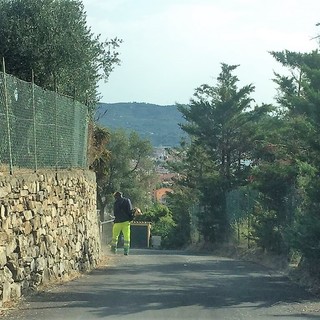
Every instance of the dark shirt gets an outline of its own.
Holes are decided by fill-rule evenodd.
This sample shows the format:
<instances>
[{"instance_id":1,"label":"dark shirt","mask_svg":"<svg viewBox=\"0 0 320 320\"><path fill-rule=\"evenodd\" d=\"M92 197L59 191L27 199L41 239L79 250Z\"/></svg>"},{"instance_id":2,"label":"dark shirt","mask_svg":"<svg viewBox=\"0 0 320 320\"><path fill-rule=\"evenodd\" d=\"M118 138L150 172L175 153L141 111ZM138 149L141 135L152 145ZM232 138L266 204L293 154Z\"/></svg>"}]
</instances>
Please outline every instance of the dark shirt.
<instances>
[{"instance_id":1,"label":"dark shirt","mask_svg":"<svg viewBox=\"0 0 320 320\"><path fill-rule=\"evenodd\" d=\"M130 221L130 213L132 209L132 205L130 199L122 197L121 197L117 199L116 200L114 204L114 214L115 218L114 222L117 223L125 222L126 221Z\"/></svg>"}]
</instances>

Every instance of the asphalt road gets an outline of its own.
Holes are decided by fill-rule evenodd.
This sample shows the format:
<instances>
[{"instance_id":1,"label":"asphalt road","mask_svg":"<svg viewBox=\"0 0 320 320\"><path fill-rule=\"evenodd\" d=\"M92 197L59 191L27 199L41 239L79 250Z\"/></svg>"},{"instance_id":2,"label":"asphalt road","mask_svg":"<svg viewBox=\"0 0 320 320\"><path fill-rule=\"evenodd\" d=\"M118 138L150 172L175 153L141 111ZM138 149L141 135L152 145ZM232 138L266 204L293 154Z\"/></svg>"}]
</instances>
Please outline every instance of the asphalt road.
<instances>
[{"instance_id":1,"label":"asphalt road","mask_svg":"<svg viewBox=\"0 0 320 320\"><path fill-rule=\"evenodd\" d=\"M308 292L294 284L280 274L253 263L208 255L195 255L176 251L132 250L128 257L118 253L113 259L112 265L97 269L89 274L64 284L52 287L46 291L31 296L21 303L18 308L1 317L1 320L54 320L61 319L65 320L118 319L138 319L142 320L157 319L231 319L289 319L293 320L306 319L320 319L320 310L311 307L318 303L310 301L314 299Z\"/></svg>"}]
</instances>

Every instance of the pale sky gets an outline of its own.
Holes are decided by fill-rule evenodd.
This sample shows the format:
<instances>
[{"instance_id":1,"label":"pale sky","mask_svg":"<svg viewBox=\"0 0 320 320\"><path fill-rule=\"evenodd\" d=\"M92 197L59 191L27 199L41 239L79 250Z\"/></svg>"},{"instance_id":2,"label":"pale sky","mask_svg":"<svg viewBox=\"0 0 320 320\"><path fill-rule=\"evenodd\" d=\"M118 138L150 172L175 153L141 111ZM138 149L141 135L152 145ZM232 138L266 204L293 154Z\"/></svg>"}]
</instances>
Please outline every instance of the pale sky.
<instances>
[{"instance_id":1,"label":"pale sky","mask_svg":"<svg viewBox=\"0 0 320 320\"><path fill-rule=\"evenodd\" d=\"M316 27L316 23L320 22L320 0L144 0L82 0L87 14L87 23L95 34L101 34L101 40L117 37L124 40L119 49L121 62L111 74L107 83L101 83L99 90L102 96L101 102L111 103L118 102L143 102L164 105L171 105L177 103L188 103L196 88L205 83L214 86L221 69L221 63L240 65L235 72L239 79L239 87L252 83L256 88L252 97L259 103L272 103L276 93L273 72L282 72L280 64L276 62L268 52L287 50L302 52L310 52L320 47L319 43L313 38L320 34L320 27Z\"/></svg>"}]
</instances>

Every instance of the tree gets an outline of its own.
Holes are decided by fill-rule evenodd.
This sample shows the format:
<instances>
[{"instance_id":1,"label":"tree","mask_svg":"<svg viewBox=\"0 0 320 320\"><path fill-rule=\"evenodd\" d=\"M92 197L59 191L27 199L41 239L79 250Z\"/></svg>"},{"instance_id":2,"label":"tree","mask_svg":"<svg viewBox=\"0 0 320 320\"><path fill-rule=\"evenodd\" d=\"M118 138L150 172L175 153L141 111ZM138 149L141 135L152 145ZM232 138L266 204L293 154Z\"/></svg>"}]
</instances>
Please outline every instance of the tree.
<instances>
[{"instance_id":1,"label":"tree","mask_svg":"<svg viewBox=\"0 0 320 320\"><path fill-rule=\"evenodd\" d=\"M180 184L176 184L178 185L173 186L174 192L168 194L167 199L167 205L172 213L172 217L174 222L174 236L171 240L171 246L179 248L184 247L195 241L199 239L199 234L197 230L198 226L196 213L198 201L195 190L187 187Z\"/></svg>"},{"instance_id":2,"label":"tree","mask_svg":"<svg viewBox=\"0 0 320 320\"><path fill-rule=\"evenodd\" d=\"M239 66L222 64L222 70L218 77L217 85L213 87L206 84L199 87L196 91L188 106L178 106L187 123L180 126L190 136L191 144L186 154L186 161L189 165L186 175L186 179L192 181L200 192L199 203L202 209L199 216L199 221L201 230L207 240L214 241L225 239L228 233L228 222L226 214L226 205L225 201L226 193L237 185L237 175L245 166L242 160L246 160L246 146L241 134L248 120L246 113L249 109L251 101L250 94L255 90L251 84L238 89L237 84L239 80L232 72Z\"/></svg>"},{"instance_id":3,"label":"tree","mask_svg":"<svg viewBox=\"0 0 320 320\"><path fill-rule=\"evenodd\" d=\"M192 136L196 143L201 144L217 165L220 173L226 180L230 188L232 184L232 171L238 167L239 163L238 159L239 151L239 146L244 144L239 142L239 132L244 123L243 112L249 108L252 101L250 95L254 90L253 85L247 85L240 89L237 88L238 78L231 73L239 66L222 64L222 69L217 79L218 81L217 85L213 87L206 84L201 86L197 89L189 106L180 106L179 109L189 123L182 125L182 129Z\"/></svg>"},{"instance_id":4,"label":"tree","mask_svg":"<svg viewBox=\"0 0 320 320\"><path fill-rule=\"evenodd\" d=\"M158 203L154 203L143 215L139 217L139 220L151 222L152 224L152 234L154 235L161 236L161 243L162 247L167 248L179 247L179 244L176 243L177 237L175 230L176 225L173 218L173 214L167 206Z\"/></svg>"},{"instance_id":5,"label":"tree","mask_svg":"<svg viewBox=\"0 0 320 320\"><path fill-rule=\"evenodd\" d=\"M23 80L32 81L32 71L34 71L34 79L36 84L46 89L56 91L62 94L74 97L79 101L94 107L99 97L97 89L98 83L101 79L107 80L115 65L120 64L117 49L122 41L117 38L100 42L100 35L96 36L92 33L86 22L86 16L82 2L78 0L0 0L0 57L4 57L6 64L6 71L11 74Z\"/></svg>"},{"instance_id":6,"label":"tree","mask_svg":"<svg viewBox=\"0 0 320 320\"><path fill-rule=\"evenodd\" d=\"M320 235L319 226L320 217L319 212L320 204L319 179L320 173L319 169L320 165L320 111L319 107L320 101L319 87L320 83L320 53L316 50L309 53L299 53L287 51L281 52L272 52L272 55L284 66L288 68L290 76L282 76L277 73L275 80L279 87L279 93L278 100L281 105L286 108L287 114L294 122L303 121L304 125L299 127L296 131L296 141L300 141L300 152L295 154L295 158L298 170L298 175L295 184L299 194L299 198L292 223L288 228L287 237L290 246L294 249L300 251L305 259L310 261L314 264L318 264L320 257L319 243Z\"/></svg>"},{"instance_id":7,"label":"tree","mask_svg":"<svg viewBox=\"0 0 320 320\"><path fill-rule=\"evenodd\" d=\"M148 192L156 182L154 174L154 165L151 159L152 151L151 143L147 140L141 139L135 131L128 134L123 130L118 130L110 131L110 138L105 146L105 151L102 156L95 161L92 167L97 173L98 195L97 193L98 207L102 213L106 210L112 212L113 198L113 193L120 190L131 199L134 206L139 206L144 212L147 207L151 205L151 196Z\"/></svg>"}]
</instances>

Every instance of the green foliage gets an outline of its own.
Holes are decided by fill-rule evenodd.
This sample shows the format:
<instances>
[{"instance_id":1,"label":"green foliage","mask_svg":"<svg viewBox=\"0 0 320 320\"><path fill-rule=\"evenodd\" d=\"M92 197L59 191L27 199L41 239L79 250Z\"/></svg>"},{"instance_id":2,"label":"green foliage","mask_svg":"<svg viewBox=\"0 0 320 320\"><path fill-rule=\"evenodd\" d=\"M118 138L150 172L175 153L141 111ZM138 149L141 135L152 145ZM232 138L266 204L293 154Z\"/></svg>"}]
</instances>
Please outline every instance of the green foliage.
<instances>
[{"instance_id":1,"label":"green foliage","mask_svg":"<svg viewBox=\"0 0 320 320\"><path fill-rule=\"evenodd\" d=\"M312 255L306 250L312 248L312 253L316 252L318 238L317 219L320 208L320 188L317 184L320 160L320 133L319 129L320 113L317 107L320 103L319 87L320 79L320 61L318 53L304 54L286 52L273 54L277 60L290 69L291 77L276 75L276 82L279 87L279 108L268 105L248 109L250 97L253 87L247 86L239 90L236 85L238 80L232 73L237 67L222 65L222 71L218 78L218 85L213 87L207 85L199 86L189 106L178 106L187 122L181 126L190 137L190 144L184 144L179 151L178 163L172 166L181 176L178 185L185 188L194 189L199 204L198 217L198 227L205 240L215 242L227 239L230 231L229 226L235 223L238 230L247 220L247 238L266 250L278 253L288 253L291 247L308 257ZM255 195L251 204L243 205L246 198L241 192L246 190L248 184ZM235 194L239 195L236 205L231 199Z\"/></svg>"},{"instance_id":2,"label":"green foliage","mask_svg":"<svg viewBox=\"0 0 320 320\"><path fill-rule=\"evenodd\" d=\"M189 244L196 238L197 232L197 219L195 210L197 198L194 194L193 190L186 188L179 189L181 188L174 186L174 192L167 196L167 204L169 208L172 213L175 224L174 233L174 237L172 245L179 248L185 247Z\"/></svg>"},{"instance_id":3,"label":"green foliage","mask_svg":"<svg viewBox=\"0 0 320 320\"><path fill-rule=\"evenodd\" d=\"M312 260L320 261L320 217L318 213L313 215L309 214L304 215L300 215L292 226L288 231L287 235L287 239L289 244L292 249L297 250L306 258Z\"/></svg>"},{"instance_id":4,"label":"green foliage","mask_svg":"<svg viewBox=\"0 0 320 320\"><path fill-rule=\"evenodd\" d=\"M284 236L293 221L295 216L299 209L299 205L298 194L301 194L299 183L302 171L306 172L306 165L310 158L310 150L307 146L314 133L314 127L307 121L306 117L298 115L293 117L287 114L275 113L263 117L257 127L256 133L253 136L255 142L251 152L253 167L250 171L251 181L250 186L254 189L259 192L259 204L262 209L258 221L252 225L252 232L255 236L256 243L268 250L287 252L288 244ZM265 216L265 220L261 219Z\"/></svg>"},{"instance_id":5,"label":"green foliage","mask_svg":"<svg viewBox=\"0 0 320 320\"><path fill-rule=\"evenodd\" d=\"M272 210L270 211L266 211L261 208L256 208L251 220L251 233L250 238L255 241L258 246L265 250L279 254L282 253L287 252L287 248L284 246L285 242L283 239L283 233L282 226L279 224L277 212Z\"/></svg>"},{"instance_id":6,"label":"green foliage","mask_svg":"<svg viewBox=\"0 0 320 320\"><path fill-rule=\"evenodd\" d=\"M289 69L291 76L287 76L285 77L275 73L276 77L274 81L278 84L279 88L278 101L282 106L287 108L290 114L294 116L299 115L307 115L309 122L314 123L319 123L320 119L320 115L318 105L320 98L319 94L320 74L320 53L316 50L309 53L297 53L286 50L282 52L273 52L271 53L281 64Z\"/></svg>"},{"instance_id":7,"label":"green foliage","mask_svg":"<svg viewBox=\"0 0 320 320\"><path fill-rule=\"evenodd\" d=\"M284 66L288 68L291 75L286 77L276 74L275 82L279 85L278 101L284 109L286 122L280 130L279 135L284 146L281 159L290 159L290 163L278 167L271 179L275 181L269 190L274 189L272 198L277 202L278 217L282 216L282 227L289 247L302 253L304 258L316 260L320 259L319 242L319 229L320 191L319 175L320 153L319 129L320 117L319 105L320 101L319 89L320 77L320 55L317 50L310 53L300 53L285 51L283 52L272 52L273 56ZM285 197L286 190L290 184L295 187L295 193L292 198L291 207L287 212L289 216L284 214L286 201L289 197ZM267 177L267 170L261 168L261 169ZM286 152L287 157L283 156ZM280 201L282 197L282 206Z\"/></svg>"},{"instance_id":8,"label":"green foliage","mask_svg":"<svg viewBox=\"0 0 320 320\"><path fill-rule=\"evenodd\" d=\"M144 211L151 203L151 196L147 193L155 182L154 171L154 165L151 159L152 151L152 147L149 141L141 139L137 133L133 132L129 134L122 130L110 131L110 138L105 145L105 153L102 154L103 159L98 158L97 164L101 164L102 160L102 166L93 166L94 170L100 174L97 176L98 192L98 205L100 210L106 210L112 213L113 200L113 193L118 190L122 191L125 196L129 197L132 201L133 205L139 207Z\"/></svg>"},{"instance_id":9,"label":"green foliage","mask_svg":"<svg viewBox=\"0 0 320 320\"><path fill-rule=\"evenodd\" d=\"M176 162L169 164L172 169L179 173L181 178L177 181L174 187L174 192L171 197L174 199L168 203L174 207L173 201L177 197L181 197L185 200L185 204L190 209L185 212L190 212L196 203L199 208L196 213L196 222L200 232L206 240L213 241L223 234L222 228L226 228L226 223L223 212L224 204L223 182L220 178L218 170L210 158L201 145L191 144L188 148L177 150L175 156ZM180 210L174 209L174 215L179 215ZM185 231L190 230L189 226ZM184 195L180 196L180 191ZM191 218L189 217L187 221Z\"/></svg>"},{"instance_id":10,"label":"green foliage","mask_svg":"<svg viewBox=\"0 0 320 320\"><path fill-rule=\"evenodd\" d=\"M313 167L309 164L304 163L300 163L300 174L298 182L300 194L299 204L297 213L295 219L286 234L288 242L293 249L299 251L303 256L305 258L318 261L320 260L320 204L320 183L319 174L317 168Z\"/></svg>"},{"instance_id":11,"label":"green foliage","mask_svg":"<svg viewBox=\"0 0 320 320\"><path fill-rule=\"evenodd\" d=\"M167 216L160 217L159 221L153 225L152 229L152 233L155 235L160 235L161 237L161 246L164 248L171 248L176 247L175 243L175 234L174 236L175 224L172 215L165 215Z\"/></svg>"},{"instance_id":12,"label":"green foliage","mask_svg":"<svg viewBox=\"0 0 320 320\"><path fill-rule=\"evenodd\" d=\"M243 145L243 141L239 142L241 127L245 124L246 120L244 113L250 106L250 95L254 90L253 86L249 85L239 89L237 87L238 78L231 73L238 67L222 64L222 70L218 78L218 82L216 86L212 87L206 84L197 88L189 106L178 106L188 123L182 125L182 129L192 137L196 143L201 144L202 147L215 162L219 163L218 168L222 176L223 174L231 185L232 182L232 171L238 168L240 150Z\"/></svg>"},{"instance_id":13,"label":"green foliage","mask_svg":"<svg viewBox=\"0 0 320 320\"><path fill-rule=\"evenodd\" d=\"M254 185L256 189L264 195L265 202L265 206L271 210L276 210L279 214L283 213L284 209L283 207L284 199L288 194L291 190L292 185L295 183L296 177L296 167L290 163L278 163L265 164L260 166L254 170L254 174L255 180Z\"/></svg>"},{"instance_id":14,"label":"green foliage","mask_svg":"<svg viewBox=\"0 0 320 320\"><path fill-rule=\"evenodd\" d=\"M137 220L148 221L152 223L152 235L156 235L161 236L162 241L161 244L163 248L167 248L178 247L175 243L176 238L175 231L176 224L173 218L172 213L168 207L158 203L156 203L151 207L141 216Z\"/></svg>"},{"instance_id":15,"label":"green foliage","mask_svg":"<svg viewBox=\"0 0 320 320\"><path fill-rule=\"evenodd\" d=\"M316 51L311 54L295 54L288 52L281 54L275 54L276 59L291 69L291 77L276 76L276 82L279 86L279 108L268 105L248 109L252 87L248 86L238 90L236 84L238 80L232 73L237 67L222 65L222 71L218 78L218 84L214 87L206 85L199 87L189 105L178 107L187 121L181 128L190 136L190 143L182 144L175 154L176 163L170 166L181 175L176 185L187 195L193 189L199 208L197 215L198 228L206 241L216 242L226 240L231 234L230 225L237 227L237 239L247 223L246 237L267 251L286 253L293 249L302 253L305 257L314 259L318 257L319 238L320 186L318 182L320 158L320 133L319 129L320 113L317 107L320 103L320 97L318 89L320 81L320 59ZM250 204L246 202L246 192L249 188L253 195ZM192 207L192 203L186 202L187 206Z\"/></svg>"},{"instance_id":16,"label":"green foliage","mask_svg":"<svg viewBox=\"0 0 320 320\"><path fill-rule=\"evenodd\" d=\"M119 64L117 49L121 41L117 38L100 42L100 36L95 36L87 25L86 16L82 2L78 0L0 0L0 56L5 58L7 72L12 74L26 81L32 81L32 71L34 71L35 83L41 87L74 97L79 101L88 104L93 107L98 99L97 87L100 80L108 78L115 65Z\"/></svg>"},{"instance_id":17,"label":"green foliage","mask_svg":"<svg viewBox=\"0 0 320 320\"><path fill-rule=\"evenodd\" d=\"M226 188L223 187L223 182L219 179L206 179L203 183L203 185L201 189L202 193L200 200L201 209L198 215L199 223L199 228L205 240L213 243L218 242L222 242L227 240L230 234L229 223L227 215L226 206Z\"/></svg>"},{"instance_id":18,"label":"green foliage","mask_svg":"<svg viewBox=\"0 0 320 320\"><path fill-rule=\"evenodd\" d=\"M253 85L248 85L241 88L237 88L238 79L233 73L238 66L230 66L222 63L221 72L218 77L217 85L213 87L206 84L197 88L193 98L188 106L179 106L180 111L188 123L181 125L182 129L190 136L191 144L186 146L184 165L180 166L180 173L187 177L181 183L196 189L199 194L199 204L202 209L199 213L199 228L205 239L213 242L228 239L229 225L226 210L226 193L236 186L244 182L247 170L245 163L248 158L248 153L251 143L248 124L255 115L250 113L250 104L252 100L250 96L254 89Z\"/></svg>"}]
</instances>

